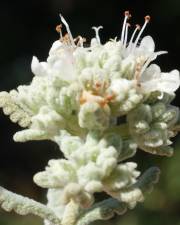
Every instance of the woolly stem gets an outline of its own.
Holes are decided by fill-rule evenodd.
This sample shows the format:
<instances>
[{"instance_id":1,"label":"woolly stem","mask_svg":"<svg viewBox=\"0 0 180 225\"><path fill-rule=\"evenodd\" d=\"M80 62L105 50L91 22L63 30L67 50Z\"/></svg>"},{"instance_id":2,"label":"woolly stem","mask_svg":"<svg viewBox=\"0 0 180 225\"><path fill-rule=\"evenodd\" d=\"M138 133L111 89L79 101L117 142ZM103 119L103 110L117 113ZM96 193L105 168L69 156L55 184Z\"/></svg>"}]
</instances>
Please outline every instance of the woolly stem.
<instances>
[{"instance_id":1,"label":"woolly stem","mask_svg":"<svg viewBox=\"0 0 180 225\"><path fill-rule=\"evenodd\" d=\"M140 188L143 193L150 193L152 191L154 184L156 184L158 182L160 174L160 169L156 167L152 167L150 168L146 171L144 173L139 179L137 183L133 186L136 188Z\"/></svg>"},{"instance_id":2,"label":"woolly stem","mask_svg":"<svg viewBox=\"0 0 180 225\"><path fill-rule=\"evenodd\" d=\"M127 209L127 207L126 203L124 203L120 202L115 199L111 198L108 199L103 201L99 203L94 205L95 206L91 208L83 213L83 215L81 215L76 225L87 225L97 220L107 220L113 217L116 212L119 215L121 215L125 213Z\"/></svg>"},{"instance_id":3,"label":"woolly stem","mask_svg":"<svg viewBox=\"0 0 180 225\"><path fill-rule=\"evenodd\" d=\"M2 187L0 187L0 204L2 208L6 211L10 212L12 210L21 215L33 214L49 221L54 225L60 225L61 223L60 219L55 215L53 211L46 206L33 200L26 197L21 196L9 191Z\"/></svg>"},{"instance_id":4,"label":"woolly stem","mask_svg":"<svg viewBox=\"0 0 180 225\"><path fill-rule=\"evenodd\" d=\"M67 206L66 205L65 211L63 215L62 222L61 220L61 225L74 225L76 221L79 214L79 205L72 200L71 200Z\"/></svg>"}]
</instances>

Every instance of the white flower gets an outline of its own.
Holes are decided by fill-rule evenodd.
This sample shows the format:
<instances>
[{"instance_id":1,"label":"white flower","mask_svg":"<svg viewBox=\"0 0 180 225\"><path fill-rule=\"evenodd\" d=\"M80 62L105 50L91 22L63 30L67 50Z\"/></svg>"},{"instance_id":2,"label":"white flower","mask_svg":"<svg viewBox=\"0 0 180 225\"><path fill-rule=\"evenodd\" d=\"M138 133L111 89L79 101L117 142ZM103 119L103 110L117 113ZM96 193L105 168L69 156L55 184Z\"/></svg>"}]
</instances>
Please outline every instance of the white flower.
<instances>
[{"instance_id":1,"label":"white flower","mask_svg":"<svg viewBox=\"0 0 180 225\"><path fill-rule=\"evenodd\" d=\"M34 74L38 76L46 76L51 77L55 76L64 81L70 83L78 80L85 71L90 71L94 74L99 74L99 71L107 76L114 83L113 78L119 78L121 77L136 81L137 84L141 83L143 89L141 89L144 93L151 92L155 90L162 92L173 93L179 86L177 71L172 73L169 80L165 74L152 70L152 67L147 68L152 61L159 55L168 53L164 51L155 52L155 44L151 36L145 36L139 44L140 39L145 28L149 22L150 16L145 16L145 22L142 28L137 24L136 27L128 43L128 39L129 25L127 21L131 16L128 11L126 11L120 40L118 41L117 39L109 41L103 45L100 40L99 31L103 27L92 27L95 31L96 37L92 39L91 46L87 48L83 47L83 38L79 37L76 45L75 42L70 31L69 26L63 17L61 16L62 21L66 27L68 33L69 34L63 37L60 30L60 35L61 39L54 42L50 51L46 62L40 62L35 56L33 58L31 67ZM164 83L161 85L156 84L160 81ZM175 81L177 85L173 85L174 81ZM136 38L135 37L138 31L139 32ZM171 85L167 85L168 81ZM90 72L89 77L91 76L91 72ZM124 83L123 78L121 81ZM142 81L146 80L146 82Z\"/></svg>"},{"instance_id":2,"label":"white flower","mask_svg":"<svg viewBox=\"0 0 180 225\"><path fill-rule=\"evenodd\" d=\"M47 62L41 62L36 58L38 57L33 57L31 67L33 73L38 76L48 76L52 77L53 76L57 76L61 79L68 82L75 80L76 78L73 59L73 53L72 49L65 45L61 42L59 41L55 41L52 46L49 53L49 57L47 58Z\"/></svg>"},{"instance_id":3,"label":"white flower","mask_svg":"<svg viewBox=\"0 0 180 225\"><path fill-rule=\"evenodd\" d=\"M152 64L145 70L140 79L140 83L141 87L144 92L149 92L158 91L167 93L172 94L179 88L180 84L180 79L179 72L178 70L174 70L169 73L162 73L160 69L160 67L155 64Z\"/></svg>"},{"instance_id":4,"label":"white flower","mask_svg":"<svg viewBox=\"0 0 180 225\"><path fill-rule=\"evenodd\" d=\"M34 56L32 60L31 67L32 72L36 75L39 76L43 76L47 75L47 63L44 62L40 63L37 57Z\"/></svg>"}]
</instances>

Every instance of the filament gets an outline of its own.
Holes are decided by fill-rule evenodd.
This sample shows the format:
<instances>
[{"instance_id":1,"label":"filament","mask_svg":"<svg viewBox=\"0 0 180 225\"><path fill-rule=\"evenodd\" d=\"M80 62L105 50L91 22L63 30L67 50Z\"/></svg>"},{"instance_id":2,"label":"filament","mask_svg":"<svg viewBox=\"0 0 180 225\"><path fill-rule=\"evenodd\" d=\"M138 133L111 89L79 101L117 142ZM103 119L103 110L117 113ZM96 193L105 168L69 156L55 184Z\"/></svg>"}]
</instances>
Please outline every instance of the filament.
<instances>
[{"instance_id":1,"label":"filament","mask_svg":"<svg viewBox=\"0 0 180 225\"><path fill-rule=\"evenodd\" d=\"M127 21L131 16L129 12L130 11L125 11L124 14L125 15L124 19L123 26L121 34L121 41L123 44L124 40L126 27Z\"/></svg>"},{"instance_id":2,"label":"filament","mask_svg":"<svg viewBox=\"0 0 180 225\"><path fill-rule=\"evenodd\" d=\"M150 20L150 16L145 16L145 20L144 24L139 33L135 41L133 50L134 52L135 47L136 47L139 40L143 32L146 27L146 26L149 22Z\"/></svg>"},{"instance_id":3,"label":"filament","mask_svg":"<svg viewBox=\"0 0 180 225\"><path fill-rule=\"evenodd\" d=\"M102 27L104 26L101 26L97 27L93 27L91 28L95 31L95 35L97 40L100 45L101 43L100 37L99 34L99 30L104 28Z\"/></svg>"},{"instance_id":4,"label":"filament","mask_svg":"<svg viewBox=\"0 0 180 225\"><path fill-rule=\"evenodd\" d=\"M62 22L65 26L70 39L70 41L73 47L75 47L75 45L74 40L72 35L68 24L62 15L60 13L60 17Z\"/></svg>"}]
</instances>

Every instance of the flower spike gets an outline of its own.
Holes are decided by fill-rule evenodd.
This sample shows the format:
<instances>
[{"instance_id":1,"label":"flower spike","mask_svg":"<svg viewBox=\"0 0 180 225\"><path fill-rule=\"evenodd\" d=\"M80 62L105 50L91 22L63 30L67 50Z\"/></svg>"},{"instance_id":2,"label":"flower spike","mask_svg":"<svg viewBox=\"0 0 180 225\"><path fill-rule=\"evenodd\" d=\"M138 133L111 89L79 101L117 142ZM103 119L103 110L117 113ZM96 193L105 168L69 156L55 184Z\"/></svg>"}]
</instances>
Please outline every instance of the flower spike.
<instances>
[{"instance_id":1,"label":"flower spike","mask_svg":"<svg viewBox=\"0 0 180 225\"><path fill-rule=\"evenodd\" d=\"M151 36L146 36L138 43L146 26L150 20L150 16L145 16L145 22L141 29L137 24L129 41L128 34L130 25L127 20L132 16L126 10L120 41L116 38L108 40L105 44L101 43L99 32L102 27L93 27L95 35L88 46L82 43L86 41L80 34L74 40L68 24L61 14L60 18L68 33L62 36L62 24L55 27L61 39L54 42L50 50L46 61L40 62L34 55L31 66L34 76L31 83L27 85L21 85L16 89L9 92L0 92L0 106L3 110L4 114L9 116L12 122L17 123L24 129L14 134L14 141L23 142L34 140L50 140L56 143L63 154L63 158L50 159L44 170L35 174L33 180L39 186L47 189L47 206L8 191L0 186L0 206L7 211L13 210L18 213L24 215L31 213L44 219L45 225L88 225L97 220L108 220L116 214L121 215L131 208L135 207L137 203L144 201L144 192L150 192L159 177L159 169L155 167L148 170L141 176L137 163L127 160L134 156L139 149L152 154L170 157L173 153L172 143L171 139L175 136L180 129L180 108L170 105L180 84L180 75L178 70L174 70L168 73L161 72L160 66L150 63L166 51L155 52L155 43ZM110 197L96 204L95 194L104 192Z\"/></svg>"}]
</instances>

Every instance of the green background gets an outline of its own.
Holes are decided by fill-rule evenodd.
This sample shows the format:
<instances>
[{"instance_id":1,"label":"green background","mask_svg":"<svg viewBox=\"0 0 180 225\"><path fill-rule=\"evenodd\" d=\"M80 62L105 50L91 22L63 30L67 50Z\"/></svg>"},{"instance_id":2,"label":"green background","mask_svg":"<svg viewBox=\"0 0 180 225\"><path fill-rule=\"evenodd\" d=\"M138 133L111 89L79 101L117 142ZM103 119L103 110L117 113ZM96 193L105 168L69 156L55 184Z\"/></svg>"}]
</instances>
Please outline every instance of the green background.
<instances>
[{"instance_id":1,"label":"green background","mask_svg":"<svg viewBox=\"0 0 180 225\"><path fill-rule=\"evenodd\" d=\"M58 38L55 28L59 21L58 15L60 11L68 21L74 36L81 35L87 38L87 43L93 36L92 26L104 25L104 29L101 33L103 43L110 38L120 35L123 18L123 11L130 10L132 14L132 25L138 23L143 24L143 17L148 14L153 18L144 33L144 35L150 34L155 40L157 50L168 50L169 54L161 57L156 61L160 65L163 71L169 71L175 68L180 69L180 59L179 55L180 47L180 0L153 0L149 1L133 0L92 0L88 1L84 0L33 0L29 1L11 0L1 0L0 5L0 90L10 90L21 84L28 84L31 80L33 75L30 70L32 56L35 55L41 60L45 60L52 42ZM159 166L162 171L160 181L156 186L152 194L147 196L145 202L138 205L134 210L130 210L124 215L120 217L116 217L107 223L104 221L96 224L113 225L180 225L180 142L178 136L174 139L175 155L171 158L167 158L150 155L139 150L136 156L133 160L138 163L138 168L143 171L151 166ZM58 158L62 156L58 148L54 143L48 142L30 142L22 144L13 142L12 137L15 132L20 129L16 124L11 123L7 117L6 118L1 111L0 116L0 184L12 191L35 199L42 202L46 203L46 191L36 186L32 180L33 175L38 171L43 170L50 158ZM38 217L28 216L24 217L20 216L0 210L0 225L41 225L42 221ZM179 105L180 92L178 90L176 99L172 104ZM96 195L98 199L104 197Z\"/></svg>"}]
</instances>

